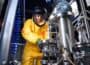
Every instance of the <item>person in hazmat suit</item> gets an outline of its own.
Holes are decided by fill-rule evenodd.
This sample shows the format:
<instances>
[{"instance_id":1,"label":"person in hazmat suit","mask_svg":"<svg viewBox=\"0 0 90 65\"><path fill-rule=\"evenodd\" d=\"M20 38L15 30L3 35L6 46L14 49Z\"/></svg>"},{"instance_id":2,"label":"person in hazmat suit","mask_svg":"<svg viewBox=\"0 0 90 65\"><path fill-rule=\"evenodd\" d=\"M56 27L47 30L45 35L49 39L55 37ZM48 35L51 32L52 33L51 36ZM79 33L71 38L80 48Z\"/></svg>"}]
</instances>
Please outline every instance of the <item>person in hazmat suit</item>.
<instances>
[{"instance_id":1,"label":"person in hazmat suit","mask_svg":"<svg viewBox=\"0 0 90 65\"><path fill-rule=\"evenodd\" d=\"M22 61L21 65L32 65L36 64L37 65L41 65L41 61L43 56L43 52L42 54L41 50L39 46L40 42L48 39L48 23L45 21L44 16L45 12L44 9L43 9L40 7L36 7L33 9L32 18L27 20L26 20L23 27L21 32L22 36L26 41L26 42L23 53L22 57Z\"/></svg>"}]
</instances>

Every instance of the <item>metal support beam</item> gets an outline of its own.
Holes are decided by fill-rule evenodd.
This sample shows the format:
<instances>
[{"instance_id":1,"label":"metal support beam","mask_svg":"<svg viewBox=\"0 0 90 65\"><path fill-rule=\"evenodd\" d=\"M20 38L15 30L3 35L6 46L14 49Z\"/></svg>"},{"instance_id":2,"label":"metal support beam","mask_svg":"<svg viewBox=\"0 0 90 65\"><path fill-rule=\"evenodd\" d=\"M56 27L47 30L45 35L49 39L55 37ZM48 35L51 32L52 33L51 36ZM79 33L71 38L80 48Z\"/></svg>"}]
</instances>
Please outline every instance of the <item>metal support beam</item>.
<instances>
[{"instance_id":1,"label":"metal support beam","mask_svg":"<svg viewBox=\"0 0 90 65\"><path fill-rule=\"evenodd\" d=\"M18 2L18 0L9 0L9 3L8 3L5 15L4 20L3 26L1 31L0 44L0 65L5 65L8 59L8 56L10 44L11 38L13 27L15 16L16 11Z\"/></svg>"},{"instance_id":2,"label":"metal support beam","mask_svg":"<svg viewBox=\"0 0 90 65\"><path fill-rule=\"evenodd\" d=\"M84 20L87 33L88 38L90 39L90 32L88 22L86 18L87 18L87 15L85 11L85 5L84 0L80 0L81 10L82 8L82 13L84 17Z\"/></svg>"}]
</instances>

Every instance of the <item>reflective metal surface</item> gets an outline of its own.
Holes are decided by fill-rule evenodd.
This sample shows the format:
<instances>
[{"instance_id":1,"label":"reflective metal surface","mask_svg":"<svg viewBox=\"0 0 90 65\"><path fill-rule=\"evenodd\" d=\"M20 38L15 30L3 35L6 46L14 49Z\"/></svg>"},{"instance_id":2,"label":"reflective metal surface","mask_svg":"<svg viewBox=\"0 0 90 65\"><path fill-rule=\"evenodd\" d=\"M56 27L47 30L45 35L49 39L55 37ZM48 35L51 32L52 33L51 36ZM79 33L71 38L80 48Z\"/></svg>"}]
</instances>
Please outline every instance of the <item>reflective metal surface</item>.
<instances>
[{"instance_id":1,"label":"reflective metal surface","mask_svg":"<svg viewBox=\"0 0 90 65\"><path fill-rule=\"evenodd\" d=\"M4 20L4 22L1 33L0 44L0 65L4 65L7 61L9 50L10 43L12 31L14 22L15 15L17 7L18 1L19 0L9 0L8 6L6 12Z\"/></svg>"}]
</instances>

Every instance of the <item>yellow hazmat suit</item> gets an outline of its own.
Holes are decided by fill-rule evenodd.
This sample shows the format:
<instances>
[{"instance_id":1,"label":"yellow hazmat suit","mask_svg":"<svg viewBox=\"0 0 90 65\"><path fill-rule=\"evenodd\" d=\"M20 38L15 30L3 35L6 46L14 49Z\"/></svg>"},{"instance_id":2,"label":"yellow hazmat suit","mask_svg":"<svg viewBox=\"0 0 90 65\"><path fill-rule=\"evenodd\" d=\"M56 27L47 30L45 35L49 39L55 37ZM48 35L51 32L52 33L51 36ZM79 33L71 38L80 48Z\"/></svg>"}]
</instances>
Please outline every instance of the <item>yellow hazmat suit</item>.
<instances>
[{"instance_id":1,"label":"yellow hazmat suit","mask_svg":"<svg viewBox=\"0 0 90 65\"><path fill-rule=\"evenodd\" d=\"M33 21L33 19L28 19L24 24L24 26L22 30L22 34L23 38L27 41L26 42L23 54L22 59L22 65L34 65L34 63L37 65L41 65L41 61L43 54L44 53L40 52L40 48L38 47L37 43L36 43L38 39L45 40L48 38L48 24L47 23L41 27L37 26ZM34 62L35 60L36 58L36 62Z\"/></svg>"}]
</instances>

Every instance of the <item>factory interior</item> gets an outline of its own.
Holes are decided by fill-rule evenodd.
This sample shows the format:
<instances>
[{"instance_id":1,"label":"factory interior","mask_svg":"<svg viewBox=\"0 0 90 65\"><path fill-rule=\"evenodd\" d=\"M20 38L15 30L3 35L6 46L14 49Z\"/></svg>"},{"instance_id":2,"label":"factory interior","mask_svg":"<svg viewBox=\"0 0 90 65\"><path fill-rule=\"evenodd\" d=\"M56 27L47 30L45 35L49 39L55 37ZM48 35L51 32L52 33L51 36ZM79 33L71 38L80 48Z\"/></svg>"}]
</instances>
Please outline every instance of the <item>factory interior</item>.
<instances>
[{"instance_id":1,"label":"factory interior","mask_svg":"<svg viewBox=\"0 0 90 65\"><path fill-rule=\"evenodd\" d=\"M52 38L55 43L54 45L49 46L50 44L47 46L51 47L47 49L51 51L52 52L49 52L46 50L47 53L52 55L52 58L49 58L49 56L47 56L47 59L42 59L45 61L49 61L45 63L47 64L43 64L42 62L42 65L90 65L90 0L0 0L0 65L21 65L21 63L23 51L25 44L26 40L22 37L21 32L22 29L25 21L28 19L32 18L32 14L31 12L32 8L36 6L40 6L46 9L46 19L49 23L52 29L52 30L49 31L49 35L50 34ZM70 6L72 10L73 11L69 10L74 14L70 14L70 17L67 16L69 14L63 14L66 15L64 18L62 11L63 12L67 12L67 10L63 8L64 6L64 5L69 8L68 6ZM60 18L58 23L54 23L54 21L58 21L56 17L55 17L56 15L59 19ZM56 25L61 22L59 21L63 21L62 22L60 25ZM51 16L55 16L53 17L55 18L50 18ZM59 32L62 33L60 37ZM53 55L54 52L57 55ZM57 15L60 13L62 15ZM58 29L59 29L59 31L55 31ZM52 50L55 49L55 52ZM61 39L63 40L65 41L61 41ZM56 10L56 11L53 10L57 9ZM74 38L73 36L74 33ZM58 52L61 51L63 52ZM59 6L60 5L62 6ZM60 27L61 26L63 27ZM68 36L65 36L66 35ZM63 37L64 36L66 37Z\"/></svg>"}]
</instances>

